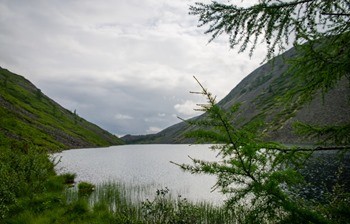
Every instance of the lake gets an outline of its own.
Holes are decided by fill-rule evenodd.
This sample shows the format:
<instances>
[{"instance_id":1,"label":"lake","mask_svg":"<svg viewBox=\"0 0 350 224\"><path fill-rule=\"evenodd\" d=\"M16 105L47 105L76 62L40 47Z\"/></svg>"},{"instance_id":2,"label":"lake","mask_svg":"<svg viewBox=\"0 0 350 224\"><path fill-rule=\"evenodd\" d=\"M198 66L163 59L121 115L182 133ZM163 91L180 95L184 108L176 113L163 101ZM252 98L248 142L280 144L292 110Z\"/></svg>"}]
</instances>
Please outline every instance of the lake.
<instances>
[{"instance_id":1,"label":"lake","mask_svg":"<svg viewBox=\"0 0 350 224\"><path fill-rule=\"evenodd\" d=\"M223 204L224 196L216 191L212 191L216 178L213 176L193 174L183 171L177 166L169 162L192 164L189 156L193 158L207 160L211 161L216 160L216 153L210 150L208 145L122 145L103 148L74 149L55 154L55 156L61 157L61 162L56 166L57 173L72 172L77 174L76 181L86 181L98 184L110 181L114 181L124 183L131 186L140 186L147 190L143 198L154 196L157 189L169 188L172 195L176 196L180 195L194 202L206 201L216 204Z\"/></svg>"}]
</instances>

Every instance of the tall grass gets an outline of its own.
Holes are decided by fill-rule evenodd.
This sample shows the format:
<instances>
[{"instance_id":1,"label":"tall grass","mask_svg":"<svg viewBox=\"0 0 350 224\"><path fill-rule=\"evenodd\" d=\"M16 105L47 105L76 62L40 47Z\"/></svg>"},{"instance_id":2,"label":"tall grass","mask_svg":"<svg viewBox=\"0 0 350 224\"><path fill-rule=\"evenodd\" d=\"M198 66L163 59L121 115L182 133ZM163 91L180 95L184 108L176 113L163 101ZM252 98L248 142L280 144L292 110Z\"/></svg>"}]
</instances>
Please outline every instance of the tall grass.
<instances>
[{"instance_id":1,"label":"tall grass","mask_svg":"<svg viewBox=\"0 0 350 224\"><path fill-rule=\"evenodd\" d=\"M167 189L162 189L158 190L149 198L145 198L145 195L149 195L151 187L145 186L129 185L129 184L114 182L106 182L96 186L95 190L89 197L80 197L77 188L71 188L66 191L66 196L67 200L70 204L75 203L80 200L84 200L88 204L91 211L96 212L96 211L108 213L113 217L118 218L122 217L124 221L130 220L137 223L239 223L236 217L238 214L222 206L214 205L208 202L190 202L185 198L179 197L173 197Z\"/></svg>"},{"instance_id":2,"label":"tall grass","mask_svg":"<svg viewBox=\"0 0 350 224\"><path fill-rule=\"evenodd\" d=\"M152 193L154 186L142 186L126 184L115 182L108 182L94 186L88 183L80 183L74 187L70 187L74 181L75 174L68 174L56 175L54 171L55 164L49 159L47 154L30 145L24 144L14 144L4 147L0 147L0 223L24 224L57 223L233 223L234 216L223 208L214 206L209 203L192 203L181 197L172 197L168 190L162 189Z\"/></svg>"},{"instance_id":3,"label":"tall grass","mask_svg":"<svg viewBox=\"0 0 350 224\"><path fill-rule=\"evenodd\" d=\"M230 208L216 205L206 202L193 203L180 196L173 196L167 188L151 193L155 186L142 186L125 184L117 182L108 182L95 186L88 183L81 183L74 187L69 187L75 174L55 175L54 170L54 164L51 163L46 154L26 145L14 145L8 148L0 148L0 223L22 224L59 223L187 223L195 224L200 223L249 223L250 218L257 214L249 211L249 206L234 206ZM314 203L307 206L329 219L329 223L349 223L350 217L350 208L349 204L350 196L349 192L343 192L342 186L338 186L334 191L329 193L327 203ZM283 223L297 223L291 216L285 218ZM306 206L305 202L301 201L297 206ZM278 211L274 211L274 216L279 216Z\"/></svg>"}]
</instances>

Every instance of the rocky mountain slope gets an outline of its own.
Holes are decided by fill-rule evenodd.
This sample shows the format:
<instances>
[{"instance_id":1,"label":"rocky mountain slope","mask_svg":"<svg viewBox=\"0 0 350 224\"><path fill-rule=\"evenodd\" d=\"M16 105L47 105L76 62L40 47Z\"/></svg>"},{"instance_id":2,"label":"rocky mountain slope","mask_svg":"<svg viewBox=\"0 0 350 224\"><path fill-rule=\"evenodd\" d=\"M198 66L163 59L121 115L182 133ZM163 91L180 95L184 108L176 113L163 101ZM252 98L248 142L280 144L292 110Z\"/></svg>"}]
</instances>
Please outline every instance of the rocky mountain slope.
<instances>
[{"instance_id":1,"label":"rocky mountain slope","mask_svg":"<svg viewBox=\"0 0 350 224\"><path fill-rule=\"evenodd\" d=\"M349 80L341 80L336 87L331 90L324 95L320 94L316 95L313 100L304 104L292 104L295 102L289 102L289 105L285 104L278 104L280 97L285 95L288 89L295 84L295 80L291 79L291 75L287 75L283 74L288 67L286 60L294 57L296 53L294 49L290 50L258 68L241 81L230 93L218 103L222 108L229 110L235 103L242 103L237 115L231 120L234 124L250 122L257 119L263 119L265 124L263 131L266 135L266 139L276 141L283 143L304 144L314 143L317 139L306 139L294 133L292 125L295 121L299 121L317 125L338 124L349 123L350 119L350 91ZM153 135L135 136L124 136L123 138L128 144L141 143L191 143L194 139L186 139L183 134L192 129L186 123L181 122ZM209 91L215 94L215 88ZM200 116L192 119L202 119Z\"/></svg>"},{"instance_id":2,"label":"rocky mountain slope","mask_svg":"<svg viewBox=\"0 0 350 224\"><path fill-rule=\"evenodd\" d=\"M97 126L85 120L76 114L64 108L49 98L25 78L0 67L0 145L16 140L25 141L31 144L53 151L72 148L90 147L116 145L124 143L120 139Z\"/></svg>"}]
</instances>

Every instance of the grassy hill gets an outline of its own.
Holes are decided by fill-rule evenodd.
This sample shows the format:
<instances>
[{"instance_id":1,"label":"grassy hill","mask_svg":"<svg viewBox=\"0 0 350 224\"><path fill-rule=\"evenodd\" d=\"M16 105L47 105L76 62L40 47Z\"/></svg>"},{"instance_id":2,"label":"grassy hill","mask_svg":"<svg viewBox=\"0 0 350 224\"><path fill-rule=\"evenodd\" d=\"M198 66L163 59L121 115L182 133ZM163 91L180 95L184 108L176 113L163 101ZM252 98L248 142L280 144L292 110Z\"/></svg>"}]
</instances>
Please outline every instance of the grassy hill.
<instances>
[{"instance_id":1,"label":"grassy hill","mask_svg":"<svg viewBox=\"0 0 350 224\"><path fill-rule=\"evenodd\" d=\"M325 94L317 94L310 102L306 102L302 104L294 102L280 103L280 98L286 95L288 90L294 85L296 81L284 73L288 67L286 60L294 57L296 53L294 49L292 49L277 57L273 60L259 67L244 79L224 98L218 103L222 108L229 110L235 103L240 103L241 107L237 114L232 120L233 124L247 123L259 119L263 119L265 124L263 131L266 135L266 139L286 143L301 144L299 143L308 144L315 143L318 139L305 139L294 133L292 125L295 121L299 121L311 124L322 125L326 125L335 124L339 125L349 123L350 119L350 84L348 80L341 80L336 87ZM137 143L190 143L194 140L184 138L184 133L192 129L186 123L181 122L153 135L132 136L128 135L121 138L130 144ZM215 96L215 88L210 90ZM191 119L202 119L200 116Z\"/></svg>"},{"instance_id":2,"label":"grassy hill","mask_svg":"<svg viewBox=\"0 0 350 224\"><path fill-rule=\"evenodd\" d=\"M62 107L44 94L29 81L22 77L0 67L0 146L6 144L14 140L25 141L31 144L53 151L64 149L116 145L124 143L120 139L97 126L85 120L74 113Z\"/></svg>"}]
</instances>

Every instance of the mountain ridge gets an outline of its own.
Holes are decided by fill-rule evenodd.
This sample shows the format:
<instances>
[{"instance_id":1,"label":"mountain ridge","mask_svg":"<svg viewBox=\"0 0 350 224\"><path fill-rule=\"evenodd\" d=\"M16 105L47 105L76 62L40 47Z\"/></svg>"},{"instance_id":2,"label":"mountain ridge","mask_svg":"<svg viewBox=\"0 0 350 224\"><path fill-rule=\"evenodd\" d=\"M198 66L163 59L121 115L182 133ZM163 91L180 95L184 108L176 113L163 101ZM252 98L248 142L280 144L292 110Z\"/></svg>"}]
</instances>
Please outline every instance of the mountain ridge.
<instances>
[{"instance_id":1,"label":"mountain ridge","mask_svg":"<svg viewBox=\"0 0 350 224\"><path fill-rule=\"evenodd\" d=\"M12 141L23 141L51 151L55 151L64 149L94 147L106 146L123 144L123 141L114 135L87 121L74 112L69 111L48 97L39 89L28 80L22 76L13 73L6 69L0 67L0 144L5 144Z\"/></svg>"},{"instance_id":2,"label":"mountain ridge","mask_svg":"<svg viewBox=\"0 0 350 224\"><path fill-rule=\"evenodd\" d=\"M350 122L350 83L346 80L341 80L336 87L324 94L318 93L311 101L301 105L294 102L289 102L288 105L284 104L276 106L280 98L285 95L292 85L296 84L289 73L285 73L289 66L286 61L295 57L297 53L293 47L281 55L262 65L249 74L220 101L218 103L224 110L228 110L234 105L238 103L241 105L236 116L231 121L235 124L251 122L258 119L263 119L265 124L263 131L266 135L266 140L276 141L281 143L294 144L314 144L318 141L315 139L306 139L294 133L292 126L295 121L299 121L316 125L339 124ZM128 135L121 138L128 144L157 143L193 143L194 139L186 139L183 134L193 129L184 122L180 122L163 130L158 133L151 136L146 135L140 136L132 136ZM191 119L201 119L204 114ZM208 90L214 93L214 90Z\"/></svg>"}]
</instances>

